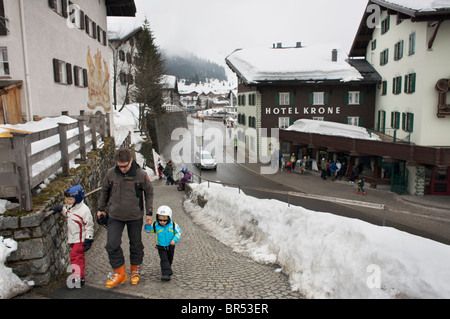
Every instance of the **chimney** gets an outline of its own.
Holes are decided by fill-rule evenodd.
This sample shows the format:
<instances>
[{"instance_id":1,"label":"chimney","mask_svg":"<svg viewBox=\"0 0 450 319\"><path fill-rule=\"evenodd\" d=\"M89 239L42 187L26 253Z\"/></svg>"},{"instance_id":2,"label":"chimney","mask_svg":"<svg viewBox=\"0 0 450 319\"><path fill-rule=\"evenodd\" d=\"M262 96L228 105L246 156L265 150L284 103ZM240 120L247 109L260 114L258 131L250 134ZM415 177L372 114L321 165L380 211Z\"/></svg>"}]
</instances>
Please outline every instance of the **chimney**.
<instances>
[{"instance_id":1,"label":"chimney","mask_svg":"<svg viewBox=\"0 0 450 319\"><path fill-rule=\"evenodd\" d=\"M301 42L296 42L296 48L301 48L302 47Z\"/></svg>"},{"instance_id":2,"label":"chimney","mask_svg":"<svg viewBox=\"0 0 450 319\"><path fill-rule=\"evenodd\" d=\"M337 49L333 49L332 52L332 60L333 62L337 62L338 54Z\"/></svg>"}]
</instances>

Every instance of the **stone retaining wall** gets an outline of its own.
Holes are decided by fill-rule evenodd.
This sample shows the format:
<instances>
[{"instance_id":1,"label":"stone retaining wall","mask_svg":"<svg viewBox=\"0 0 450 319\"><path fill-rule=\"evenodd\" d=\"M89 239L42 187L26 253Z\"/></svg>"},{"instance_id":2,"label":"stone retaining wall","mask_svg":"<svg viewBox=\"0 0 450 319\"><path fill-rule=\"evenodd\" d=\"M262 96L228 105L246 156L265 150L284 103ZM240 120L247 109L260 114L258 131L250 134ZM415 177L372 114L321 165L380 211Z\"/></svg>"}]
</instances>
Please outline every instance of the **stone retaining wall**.
<instances>
[{"instance_id":1,"label":"stone retaining wall","mask_svg":"<svg viewBox=\"0 0 450 319\"><path fill-rule=\"evenodd\" d=\"M90 152L86 161L82 163L75 169L71 169L70 176L61 176L53 181L38 195L33 197L33 212L8 211L0 217L0 236L13 239L18 242L18 250L13 252L7 260L6 266L13 269L14 273L23 279L34 281L36 286L43 286L48 284L53 280L67 275L70 264L70 247L67 242L67 226L65 218L61 214L53 215L47 215L48 208L63 203L64 197L63 192L72 185L80 184L85 188L85 192L88 193L100 187L104 176L108 168L114 166L115 144L114 138L106 138L103 148ZM85 202L90 208L95 222L97 209L98 191L86 198ZM94 223L98 229L98 224Z\"/></svg>"}]
</instances>

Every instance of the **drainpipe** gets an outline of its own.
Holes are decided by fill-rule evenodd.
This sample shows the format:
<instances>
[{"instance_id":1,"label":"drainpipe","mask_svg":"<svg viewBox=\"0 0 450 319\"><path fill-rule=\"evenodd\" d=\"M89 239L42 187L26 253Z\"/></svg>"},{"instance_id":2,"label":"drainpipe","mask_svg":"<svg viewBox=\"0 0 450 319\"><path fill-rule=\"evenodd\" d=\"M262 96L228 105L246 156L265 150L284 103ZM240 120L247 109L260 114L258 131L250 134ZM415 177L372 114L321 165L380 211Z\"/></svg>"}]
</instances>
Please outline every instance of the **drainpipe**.
<instances>
[{"instance_id":1,"label":"drainpipe","mask_svg":"<svg viewBox=\"0 0 450 319\"><path fill-rule=\"evenodd\" d=\"M30 79L28 59L28 53L26 37L25 19L24 8L23 0L20 0L19 3L20 17L21 29L22 41L23 57L24 61L25 81L25 88L26 90L25 95L26 101L27 121L32 121L33 117L32 100L30 90Z\"/></svg>"}]
</instances>

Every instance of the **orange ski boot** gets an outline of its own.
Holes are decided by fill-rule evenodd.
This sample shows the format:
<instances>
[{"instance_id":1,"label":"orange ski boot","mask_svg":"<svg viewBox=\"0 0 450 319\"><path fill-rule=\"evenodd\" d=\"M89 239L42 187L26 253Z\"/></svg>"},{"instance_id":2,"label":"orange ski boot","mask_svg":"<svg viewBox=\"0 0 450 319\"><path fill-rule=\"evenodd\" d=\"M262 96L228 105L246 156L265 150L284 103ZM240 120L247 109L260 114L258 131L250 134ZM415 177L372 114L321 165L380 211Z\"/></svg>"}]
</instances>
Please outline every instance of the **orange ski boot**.
<instances>
[{"instance_id":1,"label":"orange ski boot","mask_svg":"<svg viewBox=\"0 0 450 319\"><path fill-rule=\"evenodd\" d=\"M110 273L108 276L108 280L106 284L106 288L112 288L118 285L118 284L122 284L126 282L127 280L127 276L125 270L125 265L124 265L119 268L115 269L114 268L114 273Z\"/></svg>"},{"instance_id":2,"label":"orange ski boot","mask_svg":"<svg viewBox=\"0 0 450 319\"><path fill-rule=\"evenodd\" d=\"M137 285L140 280L140 265L131 265L130 268L131 278L130 280L132 285Z\"/></svg>"}]
</instances>

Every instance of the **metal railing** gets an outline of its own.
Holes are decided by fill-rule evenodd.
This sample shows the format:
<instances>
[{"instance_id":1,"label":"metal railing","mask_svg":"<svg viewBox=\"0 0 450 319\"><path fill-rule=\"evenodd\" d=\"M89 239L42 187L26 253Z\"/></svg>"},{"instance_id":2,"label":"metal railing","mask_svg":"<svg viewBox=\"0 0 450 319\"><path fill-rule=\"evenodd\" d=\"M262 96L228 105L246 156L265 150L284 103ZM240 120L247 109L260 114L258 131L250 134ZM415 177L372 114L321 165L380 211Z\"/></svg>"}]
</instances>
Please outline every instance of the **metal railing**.
<instances>
[{"instance_id":1,"label":"metal railing","mask_svg":"<svg viewBox=\"0 0 450 319\"><path fill-rule=\"evenodd\" d=\"M286 195L288 207L290 207L292 197L299 197L323 201L339 204L363 207L381 210L383 211L383 215L382 226L385 226L386 218L386 206L383 204L379 204L346 199L333 197L324 196L295 191L285 191L245 185L223 182L210 180L195 173L191 172L193 177L197 177L200 185L203 181L207 182L209 188L210 183L220 184L226 186L237 188L240 194L241 189L248 189L256 191L271 193L276 194ZM195 181L195 178L192 180Z\"/></svg>"}]
</instances>

